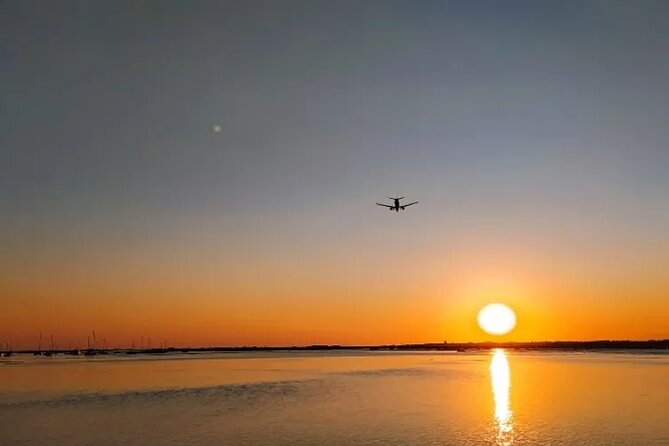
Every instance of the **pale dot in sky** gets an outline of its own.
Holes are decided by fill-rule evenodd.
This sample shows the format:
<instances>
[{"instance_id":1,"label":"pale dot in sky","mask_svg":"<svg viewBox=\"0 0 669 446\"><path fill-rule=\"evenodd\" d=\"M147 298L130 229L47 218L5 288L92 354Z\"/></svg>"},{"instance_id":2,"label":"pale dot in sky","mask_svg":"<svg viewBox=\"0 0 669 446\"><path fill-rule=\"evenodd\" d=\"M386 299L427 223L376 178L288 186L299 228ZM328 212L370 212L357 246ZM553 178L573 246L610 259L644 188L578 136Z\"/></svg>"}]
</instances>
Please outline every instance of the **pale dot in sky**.
<instances>
[{"instance_id":1,"label":"pale dot in sky","mask_svg":"<svg viewBox=\"0 0 669 446\"><path fill-rule=\"evenodd\" d=\"M217 133L220 133L222 129L220 125L214 125L213 127L213 131Z\"/></svg>"}]
</instances>

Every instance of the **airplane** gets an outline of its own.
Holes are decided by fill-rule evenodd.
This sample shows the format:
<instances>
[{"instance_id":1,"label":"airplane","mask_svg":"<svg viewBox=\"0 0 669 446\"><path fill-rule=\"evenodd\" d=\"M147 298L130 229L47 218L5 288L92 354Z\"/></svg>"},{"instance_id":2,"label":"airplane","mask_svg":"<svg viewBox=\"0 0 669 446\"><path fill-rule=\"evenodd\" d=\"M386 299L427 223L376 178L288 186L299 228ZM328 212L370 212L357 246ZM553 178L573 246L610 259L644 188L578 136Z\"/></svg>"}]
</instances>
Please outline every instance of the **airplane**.
<instances>
[{"instance_id":1,"label":"airplane","mask_svg":"<svg viewBox=\"0 0 669 446\"><path fill-rule=\"evenodd\" d=\"M419 203L417 201L402 205L400 204L400 200L404 199L406 197L388 197L389 199L394 200L394 205L389 205L376 202L377 205L382 206L389 208L390 211L395 210L397 213L401 210L405 210L406 207Z\"/></svg>"}]
</instances>

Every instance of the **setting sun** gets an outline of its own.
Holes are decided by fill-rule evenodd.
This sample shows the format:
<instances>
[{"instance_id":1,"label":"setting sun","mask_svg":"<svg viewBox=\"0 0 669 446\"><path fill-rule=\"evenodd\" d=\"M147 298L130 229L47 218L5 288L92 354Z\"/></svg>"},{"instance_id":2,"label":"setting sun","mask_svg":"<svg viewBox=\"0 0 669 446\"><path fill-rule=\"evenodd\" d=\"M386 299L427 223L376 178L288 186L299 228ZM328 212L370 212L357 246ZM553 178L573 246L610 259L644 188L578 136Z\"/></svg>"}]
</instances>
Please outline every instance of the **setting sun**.
<instances>
[{"instance_id":1,"label":"setting sun","mask_svg":"<svg viewBox=\"0 0 669 446\"><path fill-rule=\"evenodd\" d=\"M493 303L485 306L478 314L478 323L481 329L487 333L493 335L503 335L507 334L513 330L516 324L516 316L513 310L506 305L498 303Z\"/></svg>"}]
</instances>

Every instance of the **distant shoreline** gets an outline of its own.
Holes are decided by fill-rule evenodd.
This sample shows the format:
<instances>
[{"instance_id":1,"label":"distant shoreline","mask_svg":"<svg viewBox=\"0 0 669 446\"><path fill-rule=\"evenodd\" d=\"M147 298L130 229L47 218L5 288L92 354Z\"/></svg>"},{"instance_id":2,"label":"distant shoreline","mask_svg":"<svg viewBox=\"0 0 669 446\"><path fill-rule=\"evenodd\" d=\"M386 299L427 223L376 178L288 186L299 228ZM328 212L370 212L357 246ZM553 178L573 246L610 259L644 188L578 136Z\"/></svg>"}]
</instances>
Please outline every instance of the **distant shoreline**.
<instances>
[{"instance_id":1,"label":"distant shoreline","mask_svg":"<svg viewBox=\"0 0 669 446\"><path fill-rule=\"evenodd\" d=\"M248 346L226 347L185 347L118 349L97 349L75 350L70 349L36 350L18 350L11 353L33 354L39 356L51 356L56 354L89 356L111 354L125 354L129 355L140 354L188 353L205 352L242 352L265 351L447 351L460 352L489 350L499 348L511 350L534 351L596 351L619 350L669 350L669 339L659 340L635 341L621 340L573 341L531 342L501 342L437 343L395 344L371 345L340 345L320 344L304 346Z\"/></svg>"}]
</instances>

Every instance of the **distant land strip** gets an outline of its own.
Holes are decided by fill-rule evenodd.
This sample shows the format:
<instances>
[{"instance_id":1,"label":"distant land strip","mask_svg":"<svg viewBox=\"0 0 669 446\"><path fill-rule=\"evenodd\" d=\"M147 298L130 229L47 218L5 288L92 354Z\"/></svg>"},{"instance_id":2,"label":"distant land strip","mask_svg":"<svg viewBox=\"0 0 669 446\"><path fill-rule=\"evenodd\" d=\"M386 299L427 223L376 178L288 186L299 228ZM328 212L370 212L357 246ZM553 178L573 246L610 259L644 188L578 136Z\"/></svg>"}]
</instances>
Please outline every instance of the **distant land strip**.
<instances>
[{"instance_id":1,"label":"distant land strip","mask_svg":"<svg viewBox=\"0 0 669 446\"><path fill-rule=\"evenodd\" d=\"M353 350L364 351L451 351L458 352L488 350L500 348L509 350L528 351L594 351L627 350L669 350L669 339L640 341L624 340L568 341L514 342L428 343L370 345L344 345L320 344L304 346L247 346L225 347L169 347L165 348L105 349L96 349L74 350L70 349L28 350L18 350L10 353L25 353L48 356L58 354L83 355L126 354L130 355L137 354L191 353L202 352L238 352L261 351L349 351Z\"/></svg>"}]
</instances>

